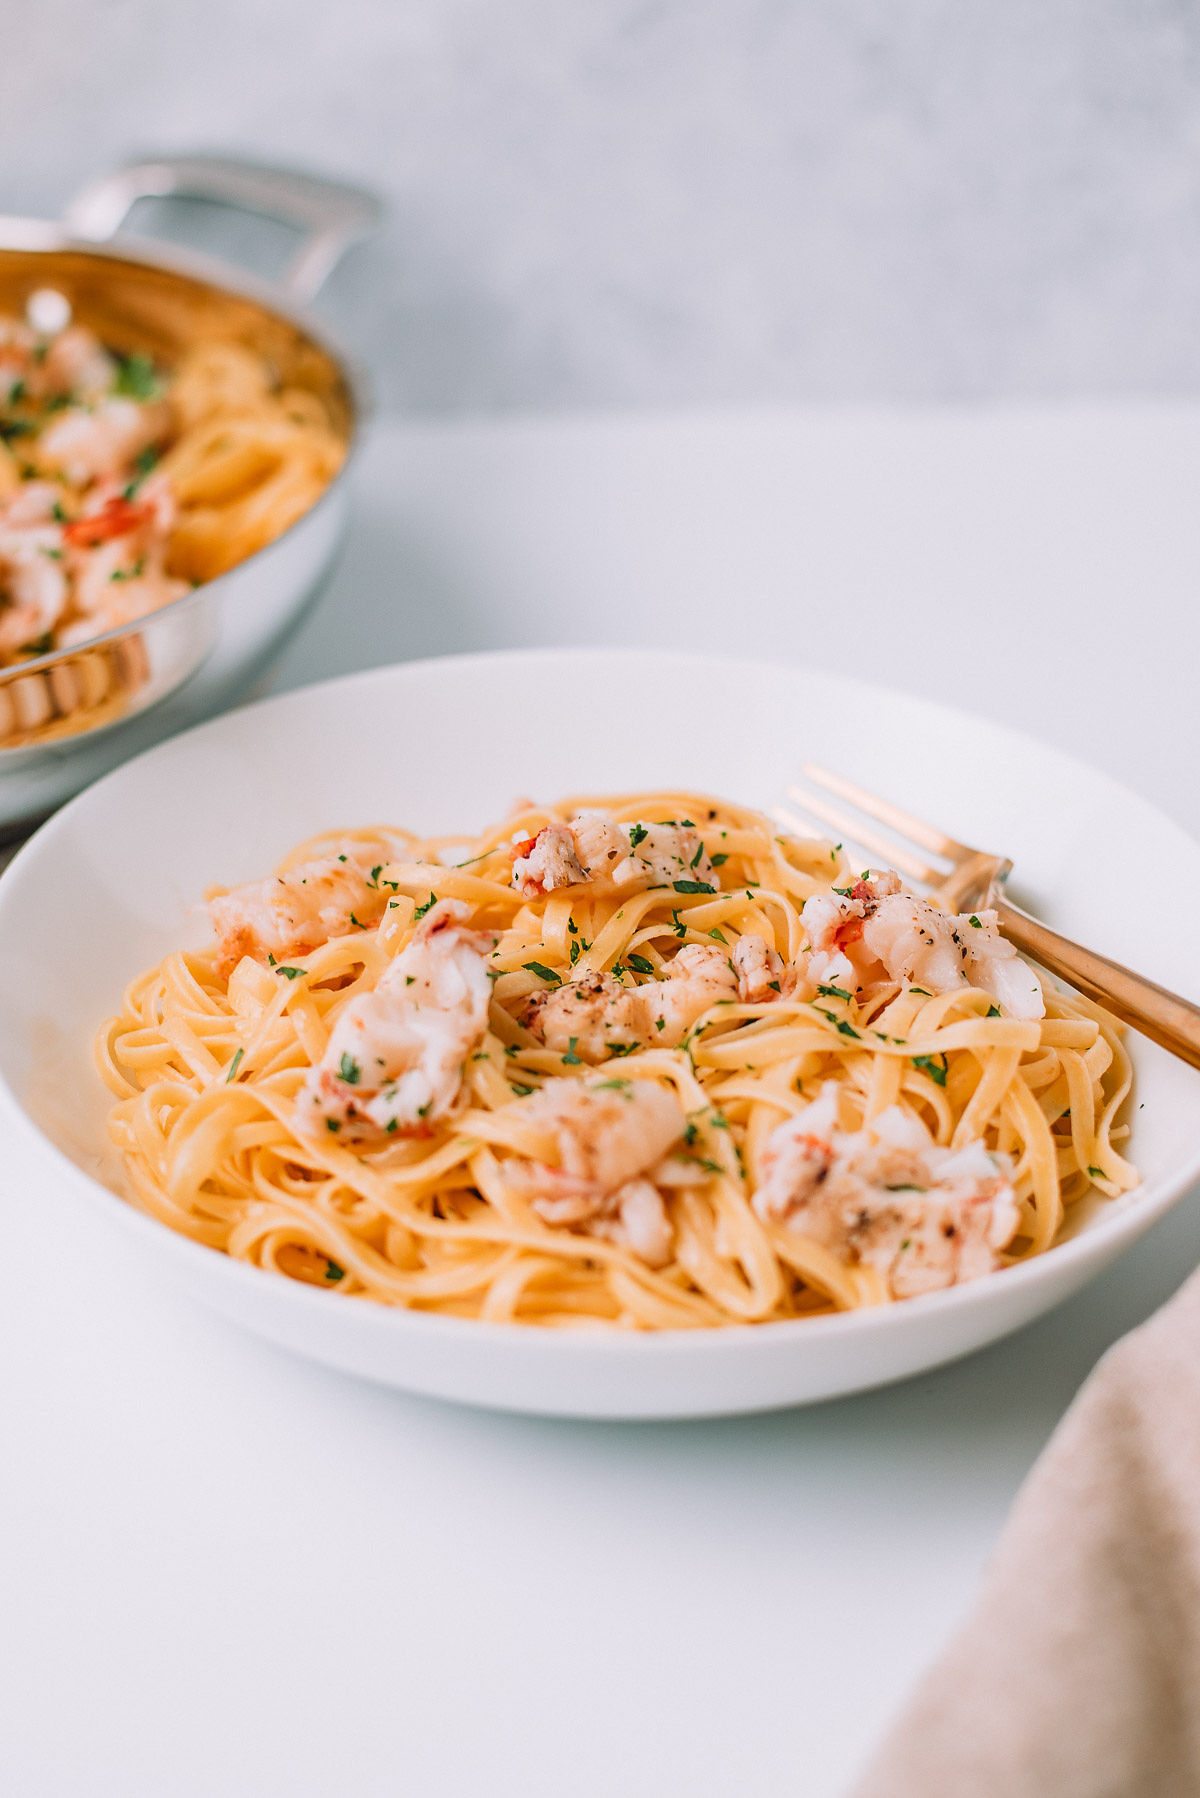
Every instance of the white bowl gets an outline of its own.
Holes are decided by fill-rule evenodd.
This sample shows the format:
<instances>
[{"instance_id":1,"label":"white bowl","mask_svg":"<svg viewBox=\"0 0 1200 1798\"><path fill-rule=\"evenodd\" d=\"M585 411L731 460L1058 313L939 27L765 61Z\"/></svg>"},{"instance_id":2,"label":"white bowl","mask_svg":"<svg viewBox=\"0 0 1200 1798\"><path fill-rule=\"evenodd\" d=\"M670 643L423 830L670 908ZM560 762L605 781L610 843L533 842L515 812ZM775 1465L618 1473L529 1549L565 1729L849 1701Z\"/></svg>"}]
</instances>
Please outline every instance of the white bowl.
<instances>
[{"instance_id":1,"label":"white bowl","mask_svg":"<svg viewBox=\"0 0 1200 1798\"><path fill-rule=\"evenodd\" d=\"M877 1310L762 1326L651 1335L570 1334L416 1314L310 1288L238 1263L180 1237L123 1203L103 1124L109 1100L91 1065L91 1037L131 976L181 942L203 943L207 927L196 903L205 885L259 876L295 843L323 828L383 821L470 833L504 812L513 796L687 785L767 807L805 758L822 759L963 837L1014 856L1023 899L1054 925L1189 995L1200 991L1200 939L1169 924L1161 886L1185 893L1200 888L1200 848L1152 806L1047 746L959 713L813 670L637 651L495 653L393 667L293 692L189 731L111 773L42 827L0 882L0 1103L22 1133L35 1132L48 1193L105 1209L154 1271L264 1337L342 1369L425 1394L532 1412L610 1418L707 1416L808 1402L885 1383L950 1360L1003 1336L1064 1299L1130 1247L1200 1174L1200 1078L1138 1038L1131 1152L1145 1179L1132 1194L1079 1211L1070 1238L1039 1259L958 1288Z\"/></svg>"}]
</instances>

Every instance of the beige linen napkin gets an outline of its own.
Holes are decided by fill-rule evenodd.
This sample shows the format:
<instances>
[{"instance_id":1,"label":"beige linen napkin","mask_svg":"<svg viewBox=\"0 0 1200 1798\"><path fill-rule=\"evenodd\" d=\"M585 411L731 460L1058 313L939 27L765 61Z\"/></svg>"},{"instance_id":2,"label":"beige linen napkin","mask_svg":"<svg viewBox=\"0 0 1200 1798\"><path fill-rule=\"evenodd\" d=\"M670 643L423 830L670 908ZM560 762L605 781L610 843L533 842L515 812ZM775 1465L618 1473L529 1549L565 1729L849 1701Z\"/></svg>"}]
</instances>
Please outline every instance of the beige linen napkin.
<instances>
[{"instance_id":1,"label":"beige linen napkin","mask_svg":"<svg viewBox=\"0 0 1200 1798\"><path fill-rule=\"evenodd\" d=\"M1200 1791L1200 1278L1197 1273L1165 1308L1109 1351L1082 1389L1018 1496L971 1618L921 1684L911 1705L878 1750L852 1798L1196 1798Z\"/></svg>"}]
</instances>

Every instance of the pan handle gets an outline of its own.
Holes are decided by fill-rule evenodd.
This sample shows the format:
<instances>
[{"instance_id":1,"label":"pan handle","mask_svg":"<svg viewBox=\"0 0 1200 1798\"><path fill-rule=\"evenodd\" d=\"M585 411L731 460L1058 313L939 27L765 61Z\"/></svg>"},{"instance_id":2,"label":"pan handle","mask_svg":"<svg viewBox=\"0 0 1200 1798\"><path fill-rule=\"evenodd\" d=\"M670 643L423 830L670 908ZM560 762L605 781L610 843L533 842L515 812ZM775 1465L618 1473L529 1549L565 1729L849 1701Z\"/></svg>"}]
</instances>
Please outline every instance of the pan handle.
<instances>
[{"instance_id":1,"label":"pan handle","mask_svg":"<svg viewBox=\"0 0 1200 1798\"><path fill-rule=\"evenodd\" d=\"M304 231L303 242L279 283L287 295L302 305L313 298L349 245L376 229L384 211L377 197L364 190L318 177L233 158L209 156L166 156L129 164L93 180L75 195L64 214L64 223L73 234L102 242L115 235L138 200L176 195L221 202L284 221Z\"/></svg>"}]
</instances>

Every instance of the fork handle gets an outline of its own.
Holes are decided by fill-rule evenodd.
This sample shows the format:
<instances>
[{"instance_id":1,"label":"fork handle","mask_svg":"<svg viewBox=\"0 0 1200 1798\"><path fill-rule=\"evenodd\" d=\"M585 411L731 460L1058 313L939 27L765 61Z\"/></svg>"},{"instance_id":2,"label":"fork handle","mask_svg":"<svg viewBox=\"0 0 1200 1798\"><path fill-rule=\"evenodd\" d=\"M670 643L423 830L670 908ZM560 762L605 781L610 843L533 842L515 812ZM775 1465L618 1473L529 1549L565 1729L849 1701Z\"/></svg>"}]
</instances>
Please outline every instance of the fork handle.
<instances>
[{"instance_id":1,"label":"fork handle","mask_svg":"<svg viewBox=\"0 0 1200 1798\"><path fill-rule=\"evenodd\" d=\"M1070 941L998 895L991 900L998 914L1001 932L1021 951L1191 1066L1200 1068L1200 1007L1111 960Z\"/></svg>"}]
</instances>

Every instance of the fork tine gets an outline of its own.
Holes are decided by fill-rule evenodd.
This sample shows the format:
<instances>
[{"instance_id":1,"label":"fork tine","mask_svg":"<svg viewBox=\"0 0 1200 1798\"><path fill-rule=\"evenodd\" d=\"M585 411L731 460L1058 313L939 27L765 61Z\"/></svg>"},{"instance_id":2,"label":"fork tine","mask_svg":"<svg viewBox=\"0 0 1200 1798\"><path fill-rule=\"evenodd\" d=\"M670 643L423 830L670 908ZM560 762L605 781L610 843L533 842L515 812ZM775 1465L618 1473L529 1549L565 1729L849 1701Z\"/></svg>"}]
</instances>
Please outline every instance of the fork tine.
<instances>
[{"instance_id":1,"label":"fork tine","mask_svg":"<svg viewBox=\"0 0 1200 1798\"><path fill-rule=\"evenodd\" d=\"M883 857L884 864L927 884L934 885L945 879L944 871L928 864L901 846L890 842L826 802L809 795L800 795L796 789L788 789L790 795L801 799L805 808L824 823L831 824L845 839ZM773 816L802 835L820 835L800 818L781 807L775 807Z\"/></svg>"},{"instance_id":2,"label":"fork tine","mask_svg":"<svg viewBox=\"0 0 1200 1798\"><path fill-rule=\"evenodd\" d=\"M933 853L957 861L972 853L972 849L928 824L840 776L813 763L802 764L802 773L813 783L847 801L876 820L902 833ZM789 788L789 795L803 804L807 802L803 794Z\"/></svg>"}]
</instances>

